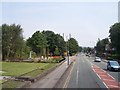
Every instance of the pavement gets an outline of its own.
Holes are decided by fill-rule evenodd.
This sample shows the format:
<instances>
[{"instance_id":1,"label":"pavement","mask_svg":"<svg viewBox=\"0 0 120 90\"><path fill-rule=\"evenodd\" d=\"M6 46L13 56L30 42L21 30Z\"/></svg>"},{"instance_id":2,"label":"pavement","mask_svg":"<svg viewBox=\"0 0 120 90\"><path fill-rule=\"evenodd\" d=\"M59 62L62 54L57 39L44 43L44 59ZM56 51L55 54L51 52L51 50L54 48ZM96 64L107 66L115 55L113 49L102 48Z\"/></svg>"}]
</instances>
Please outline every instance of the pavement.
<instances>
[{"instance_id":1,"label":"pavement","mask_svg":"<svg viewBox=\"0 0 120 90\"><path fill-rule=\"evenodd\" d=\"M64 73L68 67L67 63L68 64L67 59L66 58L66 61L61 65L54 70L50 73L48 74L38 81L32 84L31 84L29 88L54 88L56 84ZM71 59L75 58L74 57L70 57L70 63L73 61Z\"/></svg>"}]
</instances>

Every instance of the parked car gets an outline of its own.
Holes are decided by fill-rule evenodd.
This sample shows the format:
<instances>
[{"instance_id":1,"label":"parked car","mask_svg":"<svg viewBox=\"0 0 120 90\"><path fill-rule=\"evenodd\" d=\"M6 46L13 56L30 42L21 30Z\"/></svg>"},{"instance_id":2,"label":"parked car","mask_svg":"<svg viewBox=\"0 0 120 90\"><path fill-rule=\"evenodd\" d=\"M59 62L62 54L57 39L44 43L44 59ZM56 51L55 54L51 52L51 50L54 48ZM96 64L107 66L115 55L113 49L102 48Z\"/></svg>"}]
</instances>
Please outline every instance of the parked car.
<instances>
[{"instance_id":1,"label":"parked car","mask_svg":"<svg viewBox=\"0 0 120 90\"><path fill-rule=\"evenodd\" d=\"M113 60L111 60L107 62L107 70L109 70L114 71L112 70L116 71L119 71L120 70L120 66L118 62Z\"/></svg>"},{"instance_id":2,"label":"parked car","mask_svg":"<svg viewBox=\"0 0 120 90\"><path fill-rule=\"evenodd\" d=\"M97 62L101 62L101 58L99 57L95 57L95 60L93 61Z\"/></svg>"}]
</instances>

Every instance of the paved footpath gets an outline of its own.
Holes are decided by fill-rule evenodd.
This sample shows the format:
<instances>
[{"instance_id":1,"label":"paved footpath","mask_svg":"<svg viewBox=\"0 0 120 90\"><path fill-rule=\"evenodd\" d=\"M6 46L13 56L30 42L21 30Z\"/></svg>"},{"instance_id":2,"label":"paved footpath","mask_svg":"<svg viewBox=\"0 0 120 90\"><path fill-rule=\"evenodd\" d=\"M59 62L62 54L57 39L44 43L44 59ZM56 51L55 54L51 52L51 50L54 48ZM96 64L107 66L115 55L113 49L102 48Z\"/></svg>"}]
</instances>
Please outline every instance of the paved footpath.
<instances>
[{"instance_id":1,"label":"paved footpath","mask_svg":"<svg viewBox=\"0 0 120 90\"><path fill-rule=\"evenodd\" d=\"M32 84L29 88L53 88L63 74L64 73L68 66L67 63L67 59L63 64L58 67L50 73L38 81ZM71 58L70 57L70 59L71 59Z\"/></svg>"}]
</instances>

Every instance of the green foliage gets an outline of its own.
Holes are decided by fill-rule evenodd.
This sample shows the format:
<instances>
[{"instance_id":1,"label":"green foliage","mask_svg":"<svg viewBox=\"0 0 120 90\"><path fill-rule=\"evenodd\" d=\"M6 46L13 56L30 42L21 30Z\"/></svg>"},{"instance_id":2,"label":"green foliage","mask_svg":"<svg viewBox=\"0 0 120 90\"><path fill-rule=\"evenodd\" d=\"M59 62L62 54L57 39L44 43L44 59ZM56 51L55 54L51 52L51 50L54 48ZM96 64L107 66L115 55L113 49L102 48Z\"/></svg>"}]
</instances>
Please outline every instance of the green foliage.
<instances>
[{"instance_id":1,"label":"green foliage","mask_svg":"<svg viewBox=\"0 0 120 90\"><path fill-rule=\"evenodd\" d=\"M54 55L56 56L60 56L60 52L59 52L58 48L55 48Z\"/></svg>"},{"instance_id":2,"label":"green foliage","mask_svg":"<svg viewBox=\"0 0 120 90\"><path fill-rule=\"evenodd\" d=\"M20 56L19 59L21 56L23 52L22 53L23 50L22 49L27 46L23 45L26 43L24 42L22 32L23 32L21 27L22 26L13 24L11 25L3 24L2 27L2 45L3 57L2 55L3 59L4 60L8 59L11 60L19 58L18 57L19 56Z\"/></svg>"},{"instance_id":3,"label":"green foliage","mask_svg":"<svg viewBox=\"0 0 120 90\"><path fill-rule=\"evenodd\" d=\"M115 24L111 26L109 31L110 35L109 35L111 40L112 46L112 47L116 49L116 53L119 54L120 54L120 23L115 23Z\"/></svg>"},{"instance_id":4,"label":"green foliage","mask_svg":"<svg viewBox=\"0 0 120 90\"><path fill-rule=\"evenodd\" d=\"M78 43L74 38L70 38L67 43L69 50L70 55L71 55L78 52L79 51L79 47Z\"/></svg>"},{"instance_id":5,"label":"green foliage","mask_svg":"<svg viewBox=\"0 0 120 90\"><path fill-rule=\"evenodd\" d=\"M49 53L53 53L51 54L56 55L56 47L58 49L57 52L58 54L59 52L59 55L63 53L65 50L65 46L66 48L64 38L58 34L53 33L55 32L49 31L44 31L42 32L47 38L48 43L46 44L48 44L49 52Z\"/></svg>"},{"instance_id":6,"label":"green foliage","mask_svg":"<svg viewBox=\"0 0 120 90\"><path fill-rule=\"evenodd\" d=\"M46 66L47 65L49 64L47 63L28 63L20 62L22 63L18 62L1 62L2 64L2 70L6 73L1 74L4 76L19 76L26 73L36 69L38 68L42 68Z\"/></svg>"},{"instance_id":7,"label":"green foliage","mask_svg":"<svg viewBox=\"0 0 120 90\"><path fill-rule=\"evenodd\" d=\"M97 54L101 55L101 54L105 52L106 45L111 43L109 41L109 40L110 39L106 38L101 40L99 38L98 41L96 45L96 48Z\"/></svg>"},{"instance_id":8,"label":"green foliage","mask_svg":"<svg viewBox=\"0 0 120 90\"><path fill-rule=\"evenodd\" d=\"M10 80L2 84L2 90L6 90L7 87L9 90L13 90L13 88L16 88L23 84L23 82L22 81L18 81Z\"/></svg>"},{"instance_id":9,"label":"green foliage","mask_svg":"<svg viewBox=\"0 0 120 90\"><path fill-rule=\"evenodd\" d=\"M82 52L83 48L81 47L79 47L79 52Z\"/></svg>"},{"instance_id":10,"label":"green foliage","mask_svg":"<svg viewBox=\"0 0 120 90\"><path fill-rule=\"evenodd\" d=\"M0 62L2 59L2 27L0 25Z\"/></svg>"},{"instance_id":11,"label":"green foliage","mask_svg":"<svg viewBox=\"0 0 120 90\"><path fill-rule=\"evenodd\" d=\"M36 31L32 36L32 37L27 40L27 45L31 47L34 52L38 55L40 55L38 54L44 55L44 48L48 47L47 46L47 43L46 36L39 31Z\"/></svg>"}]
</instances>

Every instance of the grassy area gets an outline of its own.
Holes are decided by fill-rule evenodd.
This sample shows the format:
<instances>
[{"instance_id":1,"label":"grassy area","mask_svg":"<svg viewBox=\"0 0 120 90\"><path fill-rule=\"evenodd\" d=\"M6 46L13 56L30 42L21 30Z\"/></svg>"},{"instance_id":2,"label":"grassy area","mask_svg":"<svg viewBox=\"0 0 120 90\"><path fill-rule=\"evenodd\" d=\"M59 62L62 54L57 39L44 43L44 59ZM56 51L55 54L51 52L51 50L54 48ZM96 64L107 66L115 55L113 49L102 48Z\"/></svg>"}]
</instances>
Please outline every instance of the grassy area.
<instances>
[{"instance_id":1,"label":"grassy area","mask_svg":"<svg viewBox=\"0 0 120 90\"><path fill-rule=\"evenodd\" d=\"M29 72L38 68L43 68L47 66L52 66L55 64L43 63L28 63L20 62L22 63L18 62L1 62L0 63L2 63L2 71L6 72L1 75L6 76L19 76L25 73Z\"/></svg>"},{"instance_id":2,"label":"grassy area","mask_svg":"<svg viewBox=\"0 0 120 90\"><path fill-rule=\"evenodd\" d=\"M0 80L0 84L4 81Z\"/></svg>"},{"instance_id":3,"label":"grassy area","mask_svg":"<svg viewBox=\"0 0 120 90\"><path fill-rule=\"evenodd\" d=\"M9 89L9 90L13 90L14 89L10 89L10 88L15 88L24 83L20 81L11 81L13 80L7 82L3 84L2 83L2 87L3 89L1 90L7 90L4 88L9 88Z\"/></svg>"},{"instance_id":4,"label":"grassy area","mask_svg":"<svg viewBox=\"0 0 120 90\"><path fill-rule=\"evenodd\" d=\"M0 80L0 84L1 84L7 81L8 80Z\"/></svg>"},{"instance_id":5,"label":"grassy area","mask_svg":"<svg viewBox=\"0 0 120 90\"><path fill-rule=\"evenodd\" d=\"M25 76L29 76L30 78L34 78L39 75L43 72L55 66L57 64L55 63L26 63L20 62L22 63L18 62L1 62L0 63L2 63L2 71L6 72L2 74L5 76L22 76L20 75ZM18 81L14 81L8 80L8 81L2 84L2 88L5 88L3 90L6 88L15 88L23 84L25 82ZM3 82L1 79L0 84Z\"/></svg>"},{"instance_id":6,"label":"grassy area","mask_svg":"<svg viewBox=\"0 0 120 90\"><path fill-rule=\"evenodd\" d=\"M33 78L45 71L55 66L57 64L49 64L40 69L37 69L22 76L27 76Z\"/></svg>"}]
</instances>

